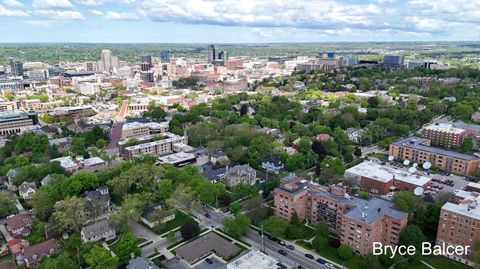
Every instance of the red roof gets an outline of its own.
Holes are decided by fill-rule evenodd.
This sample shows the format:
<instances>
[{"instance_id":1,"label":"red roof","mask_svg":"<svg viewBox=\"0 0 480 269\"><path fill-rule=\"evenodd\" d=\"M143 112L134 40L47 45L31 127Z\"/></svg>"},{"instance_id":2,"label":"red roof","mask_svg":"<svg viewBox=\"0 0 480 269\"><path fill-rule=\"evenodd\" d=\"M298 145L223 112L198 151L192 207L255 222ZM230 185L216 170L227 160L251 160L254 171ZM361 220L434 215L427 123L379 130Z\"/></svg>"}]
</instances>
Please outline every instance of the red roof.
<instances>
[{"instance_id":1,"label":"red roof","mask_svg":"<svg viewBox=\"0 0 480 269\"><path fill-rule=\"evenodd\" d=\"M26 248L30 246L29 242L22 239L13 239L8 241L8 246L13 256L17 256L15 255L21 252Z\"/></svg>"},{"instance_id":2,"label":"red roof","mask_svg":"<svg viewBox=\"0 0 480 269\"><path fill-rule=\"evenodd\" d=\"M25 248L24 252L24 256L27 263L30 264L35 263L41 260L42 258L47 257L56 253L58 253L59 249L57 242L53 239L50 240Z\"/></svg>"},{"instance_id":3,"label":"red roof","mask_svg":"<svg viewBox=\"0 0 480 269\"><path fill-rule=\"evenodd\" d=\"M5 221L5 225L9 227L11 229L15 230L26 226L27 223L31 223L33 220L32 216L28 213L24 212L17 214L11 218L9 218Z\"/></svg>"}]
</instances>

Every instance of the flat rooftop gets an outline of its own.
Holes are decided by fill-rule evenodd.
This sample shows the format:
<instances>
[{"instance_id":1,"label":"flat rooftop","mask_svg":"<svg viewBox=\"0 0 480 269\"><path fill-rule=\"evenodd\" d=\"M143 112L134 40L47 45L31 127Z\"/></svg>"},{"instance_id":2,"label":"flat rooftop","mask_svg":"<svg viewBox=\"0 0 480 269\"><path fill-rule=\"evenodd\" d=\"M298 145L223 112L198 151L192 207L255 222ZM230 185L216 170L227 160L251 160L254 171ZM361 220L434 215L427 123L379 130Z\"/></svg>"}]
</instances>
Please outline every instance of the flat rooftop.
<instances>
[{"instance_id":1,"label":"flat rooftop","mask_svg":"<svg viewBox=\"0 0 480 269\"><path fill-rule=\"evenodd\" d=\"M446 156L463 160L475 160L479 159L477 156L448 150L436 147L427 146L423 144L429 139L417 137L410 137L408 138L400 139L392 143L394 145L406 147L424 151L426 152L430 152Z\"/></svg>"},{"instance_id":2,"label":"flat rooftop","mask_svg":"<svg viewBox=\"0 0 480 269\"><path fill-rule=\"evenodd\" d=\"M446 210L457 214L476 219L480 219L480 199L479 194L475 192L471 192L468 196L463 199L459 204L448 202L442 207L442 210Z\"/></svg>"},{"instance_id":3,"label":"flat rooftop","mask_svg":"<svg viewBox=\"0 0 480 269\"><path fill-rule=\"evenodd\" d=\"M444 132L456 134L461 134L465 132L465 130L458 128L456 128L453 124L447 123L441 123L435 124L435 123L425 127L425 129L441 132Z\"/></svg>"},{"instance_id":4,"label":"flat rooftop","mask_svg":"<svg viewBox=\"0 0 480 269\"><path fill-rule=\"evenodd\" d=\"M379 181L386 183L393 179L414 185L419 186L423 186L432 180L430 179L432 178L421 175L415 173L411 173L397 168L386 166L381 165L373 162L367 161L363 162L350 168L345 171L345 175L352 175L370 178Z\"/></svg>"},{"instance_id":5,"label":"flat rooftop","mask_svg":"<svg viewBox=\"0 0 480 269\"><path fill-rule=\"evenodd\" d=\"M253 250L238 258L227 265L227 269L249 269L253 268L258 269L267 269L276 268L278 261L268 255L256 250Z\"/></svg>"},{"instance_id":6,"label":"flat rooftop","mask_svg":"<svg viewBox=\"0 0 480 269\"><path fill-rule=\"evenodd\" d=\"M124 124L122 128L123 131L131 129L142 128L157 129L168 128L169 126L169 122L163 122L159 123L155 122L146 122L148 123L142 122L128 122Z\"/></svg>"},{"instance_id":7,"label":"flat rooftop","mask_svg":"<svg viewBox=\"0 0 480 269\"><path fill-rule=\"evenodd\" d=\"M394 208L393 209L394 203L380 198L374 197L369 200L366 200L355 197L351 197L351 202L356 205L351 209L344 214L347 216L363 222L370 224L374 223L384 215L390 216L396 219L402 219L408 217L406 212L401 211Z\"/></svg>"}]
</instances>

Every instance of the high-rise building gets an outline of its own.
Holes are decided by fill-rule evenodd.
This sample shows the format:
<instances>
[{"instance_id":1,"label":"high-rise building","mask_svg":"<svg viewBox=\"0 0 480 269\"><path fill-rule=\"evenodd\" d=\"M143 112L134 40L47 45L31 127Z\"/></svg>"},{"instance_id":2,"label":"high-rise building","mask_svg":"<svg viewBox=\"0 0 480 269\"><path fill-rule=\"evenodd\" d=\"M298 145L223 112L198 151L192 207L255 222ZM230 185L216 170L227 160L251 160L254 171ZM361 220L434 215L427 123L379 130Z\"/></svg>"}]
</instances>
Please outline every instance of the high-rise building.
<instances>
[{"instance_id":1,"label":"high-rise building","mask_svg":"<svg viewBox=\"0 0 480 269\"><path fill-rule=\"evenodd\" d=\"M23 76L24 74L23 64L21 61L11 58L10 61L10 67L12 76Z\"/></svg>"},{"instance_id":2,"label":"high-rise building","mask_svg":"<svg viewBox=\"0 0 480 269\"><path fill-rule=\"evenodd\" d=\"M164 63L169 63L170 61L170 51L166 50L164 51L162 51L161 54L161 62Z\"/></svg>"},{"instance_id":3,"label":"high-rise building","mask_svg":"<svg viewBox=\"0 0 480 269\"><path fill-rule=\"evenodd\" d=\"M115 56L113 56L110 50L104 49L106 50L102 50L101 55L101 59L99 63L99 70L109 72L118 67L118 58Z\"/></svg>"},{"instance_id":4,"label":"high-rise building","mask_svg":"<svg viewBox=\"0 0 480 269\"><path fill-rule=\"evenodd\" d=\"M216 45L212 44L208 46L206 50L206 56L207 62L211 63L216 60L216 51L215 46Z\"/></svg>"},{"instance_id":5,"label":"high-rise building","mask_svg":"<svg viewBox=\"0 0 480 269\"><path fill-rule=\"evenodd\" d=\"M385 55L384 57L383 64L385 67L392 68L403 68L404 62L404 56L392 55Z\"/></svg>"},{"instance_id":6,"label":"high-rise building","mask_svg":"<svg viewBox=\"0 0 480 269\"><path fill-rule=\"evenodd\" d=\"M451 123L438 123L436 124L432 124L425 127L422 131L424 137L430 139L432 145L445 147L450 148L459 147L463 143L464 139L467 134L465 130L458 128L454 127Z\"/></svg>"},{"instance_id":7,"label":"high-rise building","mask_svg":"<svg viewBox=\"0 0 480 269\"><path fill-rule=\"evenodd\" d=\"M147 82L154 82L154 75L153 71L149 70L151 71L144 71L140 72L140 76L142 81Z\"/></svg>"},{"instance_id":8,"label":"high-rise building","mask_svg":"<svg viewBox=\"0 0 480 269\"><path fill-rule=\"evenodd\" d=\"M140 61L141 71L147 71L151 69L153 65L152 60L152 56L150 55L144 55L140 57Z\"/></svg>"},{"instance_id":9,"label":"high-rise building","mask_svg":"<svg viewBox=\"0 0 480 269\"><path fill-rule=\"evenodd\" d=\"M228 61L228 55L226 51L222 51L218 53L218 60L224 61L224 63L227 59Z\"/></svg>"}]
</instances>

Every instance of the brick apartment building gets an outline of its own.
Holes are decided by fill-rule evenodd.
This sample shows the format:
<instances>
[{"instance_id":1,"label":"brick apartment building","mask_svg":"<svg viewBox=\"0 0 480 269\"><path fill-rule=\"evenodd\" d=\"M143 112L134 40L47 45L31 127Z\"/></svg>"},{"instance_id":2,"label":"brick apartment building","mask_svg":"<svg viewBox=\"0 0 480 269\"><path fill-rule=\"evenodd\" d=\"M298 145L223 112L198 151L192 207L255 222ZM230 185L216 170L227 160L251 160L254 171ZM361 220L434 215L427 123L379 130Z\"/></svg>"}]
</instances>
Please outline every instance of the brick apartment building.
<instances>
[{"instance_id":1,"label":"brick apartment building","mask_svg":"<svg viewBox=\"0 0 480 269\"><path fill-rule=\"evenodd\" d=\"M413 162L421 164L429 161L433 166L445 171L461 175L467 175L475 171L480 164L480 158L475 155L461 153L431 146L431 142L429 139L416 137L408 137L410 138L400 139L390 144L389 151L389 155L393 156L396 160L409 160Z\"/></svg>"},{"instance_id":2,"label":"brick apartment building","mask_svg":"<svg viewBox=\"0 0 480 269\"><path fill-rule=\"evenodd\" d=\"M342 243L350 246L357 254L364 255L371 253L373 242L380 242L390 245L396 245L401 231L407 224L408 215L404 212L394 209L392 202L378 198L373 198L369 200L365 200L349 196L342 187L334 185L325 187L294 175L289 175L281 180L280 186L274 190L275 204L275 215L289 221L294 211L302 219L308 220L312 225L324 220L333 232L338 233Z\"/></svg>"},{"instance_id":3,"label":"brick apartment building","mask_svg":"<svg viewBox=\"0 0 480 269\"><path fill-rule=\"evenodd\" d=\"M476 243L480 238L480 194L477 192L469 192L461 191L466 194L456 203L448 202L442 207L437 232L436 244L445 244L449 246L470 246L468 254L463 256L447 256L450 258L459 261L468 265L473 266L473 262L476 249Z\"/></svg>"},{"instance_id":4,"label":"brick apartment building","mask_svg":"<svg viewBox=\"0 0 480 269\"><path fill-rule=\"evenodd\" d=\"M462 144L465 137L467 133L464 129L454 127L451 123L439 123L437 124L432 124L424 128L422 132L424 137L431 140L431 144L436 146L440 146L448 148L454 148L458 147Z\"/></svg>"}]
</instances>

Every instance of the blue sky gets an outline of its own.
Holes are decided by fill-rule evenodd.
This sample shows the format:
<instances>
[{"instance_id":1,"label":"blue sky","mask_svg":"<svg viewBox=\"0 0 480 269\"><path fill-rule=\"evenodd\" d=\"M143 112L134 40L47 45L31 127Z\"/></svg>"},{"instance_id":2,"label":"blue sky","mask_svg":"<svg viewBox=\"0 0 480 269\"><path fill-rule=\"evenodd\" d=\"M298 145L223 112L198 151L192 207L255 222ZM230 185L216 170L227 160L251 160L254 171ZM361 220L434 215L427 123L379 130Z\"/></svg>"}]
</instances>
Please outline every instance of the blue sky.
<instances>
[{"instance_id":1,"label":"blue sky","mask_svg":"<svg viewBox=\"0 0 480 269\"><path fill-rule=\"evenodd\" d=\"M356 0L167 0L0 0L0 42L100 42L123 43L210 43L297 42L381 41L433 41L480 40L480 0L382 0L370 1Z\"/></svg>"}]
</instances>

